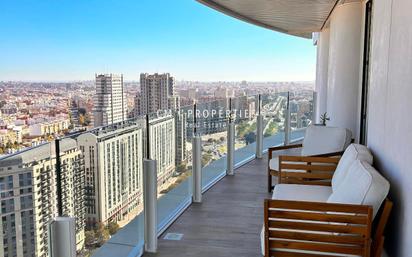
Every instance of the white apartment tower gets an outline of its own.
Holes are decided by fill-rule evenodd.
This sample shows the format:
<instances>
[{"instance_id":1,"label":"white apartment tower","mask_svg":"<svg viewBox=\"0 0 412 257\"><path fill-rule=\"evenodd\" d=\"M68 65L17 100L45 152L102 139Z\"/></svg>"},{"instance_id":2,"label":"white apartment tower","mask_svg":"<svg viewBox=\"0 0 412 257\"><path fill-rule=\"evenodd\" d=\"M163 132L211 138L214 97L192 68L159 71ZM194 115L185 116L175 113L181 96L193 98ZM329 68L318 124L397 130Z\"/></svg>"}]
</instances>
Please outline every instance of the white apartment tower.
<instances>
[{"instance_id":1,"label":"white apartment tower","mask_svg":"<svg viewBox=\"0 0 412 257\"><path fill-rule=\"evenodd\" d=\"M101 74L95 76L96 82L96 92L94 100L93 117L94 123L94 127L98 127L124 121L127 119L127 101L123 83L123 75L109 74Z\"/></svg>"},{"instance_id":2,"label":"white apartment tower","mask_svg":"<svg viewBox=\"0 0 412 257\"><path fill-rule=\"evenodd\" d=\"M43 257L48 257L48 225L51 220L58 215L56 171L56 152L54 143L48 143L33 149L22 152L0 160L0 189L1 193L0 232L0 256L9 256L24 257L28 256ZM76 217L76 238L77 250L81 250L84 246L84 169L82 155L78 148L75 139L62 139L60 143L60 168L61 176L63 216Z\"/></svg>"},{"instance_id":3,"label":"white apartment tower","mask_svg":"<svg viewBox=\"0 0 412 257\"><path fill-rule=\"evenodd\" d=\"M86 179L86 223L88 227L92 227L98 222L102 222L106 224L111 221L116 222L120 221L126 218L129 213L141 205L142 197L142 159L143 161L142 127L136 122L128 122L116 124L94 130L89 133L83 134L77 138L79 147L84 155Z\"/></svg>"}]
</instances>

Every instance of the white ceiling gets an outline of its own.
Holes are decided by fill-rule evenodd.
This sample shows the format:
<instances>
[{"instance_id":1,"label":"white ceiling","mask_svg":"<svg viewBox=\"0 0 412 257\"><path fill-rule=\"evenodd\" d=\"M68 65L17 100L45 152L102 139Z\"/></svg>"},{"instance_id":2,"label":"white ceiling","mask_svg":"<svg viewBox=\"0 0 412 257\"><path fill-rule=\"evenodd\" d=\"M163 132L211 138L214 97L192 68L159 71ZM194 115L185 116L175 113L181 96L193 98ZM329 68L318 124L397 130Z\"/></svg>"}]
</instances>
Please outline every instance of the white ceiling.
<instances>
[{"instance_id":1,"label":"white ceiling","mask_svg":"<svg viewBox=\"0 0 412 257\"><path fill-rule=\"evenodd\" d=\"M320 30L329 16L331 12L339 0L197 0L197 1L226 14L253 24L277 31L301 37L311 38L313 32L321 31Z\"/></svg>"}]
</instances>

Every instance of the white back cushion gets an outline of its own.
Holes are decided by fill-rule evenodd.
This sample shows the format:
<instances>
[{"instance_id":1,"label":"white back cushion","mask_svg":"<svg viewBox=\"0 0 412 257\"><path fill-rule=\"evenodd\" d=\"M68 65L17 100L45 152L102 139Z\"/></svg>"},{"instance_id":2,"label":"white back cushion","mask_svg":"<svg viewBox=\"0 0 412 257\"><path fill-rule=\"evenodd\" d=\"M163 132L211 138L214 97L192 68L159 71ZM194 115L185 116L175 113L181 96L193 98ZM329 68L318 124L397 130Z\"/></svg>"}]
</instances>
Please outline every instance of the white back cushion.
<instances>
[{"instance_id":1,"label":"white back cushion","mask_svg":"<svg viewBox=\"0 0 412 257\"><path fill-rule=\"evenodd\" d=\"M305 137L303 141L302 156L322 154L334 152L344 151L349 144L351 140L351 133L348 129L334 127L318 126L310 125L306 130Z\"/></svg>"},{"instance_id":2,"label":"white back cushion","mask_svg":"<svg viewBox=\"0 0 412 257\"><path fill-rule=\"evenodd\" d=\"M344 178L341 185L334 191L326 202L333 203L352 204L369 205L373 207L373 216L375 216L388 193L390 186L388 181L382 176L369 164L363 161L356 160L351 166L347 174Z\"/></svg>"},{"instance_id":3,"label":"white back cushion","mask_svg":"<svg viewBox=\"0 0 412 257\"><path fill-rule=\"evenodd\" d=\"M355 160L365 161L371 165L373 164L373 157L371 153L367 147L363 145L357 144L351 144L345 151L339 162L337 167L332 178L332 186L333 190L336 190L347 174L349 169Z\"/></svg>"}]
</instances>

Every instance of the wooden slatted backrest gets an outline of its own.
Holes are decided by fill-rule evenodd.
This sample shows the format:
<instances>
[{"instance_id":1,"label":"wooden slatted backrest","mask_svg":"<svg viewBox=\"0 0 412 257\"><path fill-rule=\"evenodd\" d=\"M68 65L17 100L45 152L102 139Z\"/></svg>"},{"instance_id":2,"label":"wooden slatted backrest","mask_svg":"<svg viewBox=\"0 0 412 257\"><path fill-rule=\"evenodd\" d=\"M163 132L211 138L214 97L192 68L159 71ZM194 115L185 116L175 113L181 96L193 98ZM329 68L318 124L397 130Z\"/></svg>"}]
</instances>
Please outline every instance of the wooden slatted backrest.
<instances>
[{"instance_id":1,"label":"wooden slatted backrest","mask_svg":"<svg viewBox=\"0 0 412 257\"><path fill-rule=\"evenodd\" d=\"M372 207L368 206L309 202L293 201L272 200L266 199L264 208L265 231L265 256L288 257L292 256L301 257L311 257L320 256L320 254L327 254L355 255L369 257L371 245L371 227L373 212Z\"/></svg>"},{"instance_id":2,"label":"wooden slatted backrest","mask_svg":"<svg viewBox=\"0 0 412 257\"><path fill-rule=\"evenodd\" d=\"M279 183L290 184L298 184L317 185L330 186L332 178L340 159L339 157L314 157L292 156L279 156Z\"/></svg>"}]
</instances>

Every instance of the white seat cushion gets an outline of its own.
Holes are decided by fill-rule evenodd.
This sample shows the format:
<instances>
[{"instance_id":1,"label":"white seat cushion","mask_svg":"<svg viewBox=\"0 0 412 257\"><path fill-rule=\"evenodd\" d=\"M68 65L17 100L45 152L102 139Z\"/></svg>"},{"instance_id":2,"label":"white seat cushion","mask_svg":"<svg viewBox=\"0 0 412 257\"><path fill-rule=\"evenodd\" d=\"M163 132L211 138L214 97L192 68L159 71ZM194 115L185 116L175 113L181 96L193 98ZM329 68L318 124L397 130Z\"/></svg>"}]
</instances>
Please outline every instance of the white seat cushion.
<instances>
[{"instance_id":1,"label":"white seat cushion","mask_svg":"<svg viewBox=\"0 0 412 257\"><path fill-rule=\"evenodd\" d=\"M390 186L388 181L382 176L367 162L356 160L351 166L347 174L339 186L330 196L327 202L332 203L352 204L369 205L373 207L373 216L375 216L388 193Z\"/></svg>"},{"instance_id":2,"label":"white seat cushion","mask_svg":"<svg viewBox=\"0 0 412 257\"><path fill-rule=\"evenodd\" d=\"M272 171L273 170L279 171L279 160L278 156L276 156L272 158L269 162L269 167Z\"/></svg>"},{"instance_id":3,"label":"white seat cushion","mask_svg":"<svg viewBox=\"0 0 412 257\"><path fill-rule=\"evenodd\" d=\"M331 127L321 126L316 126L312 125L307 128L306 131L303 143L302 156L314 155L327 153L344 151L350 143L351 139L351 132L344 128Z\"/></svg>"},{"instance_id":4,"label":"white seat cushion","mask_svg":"<svg viewBox=\"0 0 412 257\"><path fill-rule=\"evenodd\" d=\"M272 199L281 200L304 201L322 202L326 202L332 193L332 188L327 186L314 186L316 185L310 186L306 185L286 184L279 184L275 186L273 193Z\"/></svg>"},{"instance_id":5,"label":"white seat cushion","mask_svg":"<svg viewBox=\"0 0 412 257\"><path fill-rule=\"evenodd\" d=\"M332 187L335 191L344 179L347 174L349 169L356 159L357 160L364 161L372 165L373 161L373 157L371 153L367 147L363 145L357 144L351 144L345 151L342 157L339 162L332 179Z\"/></svg>"}]
</instances>

